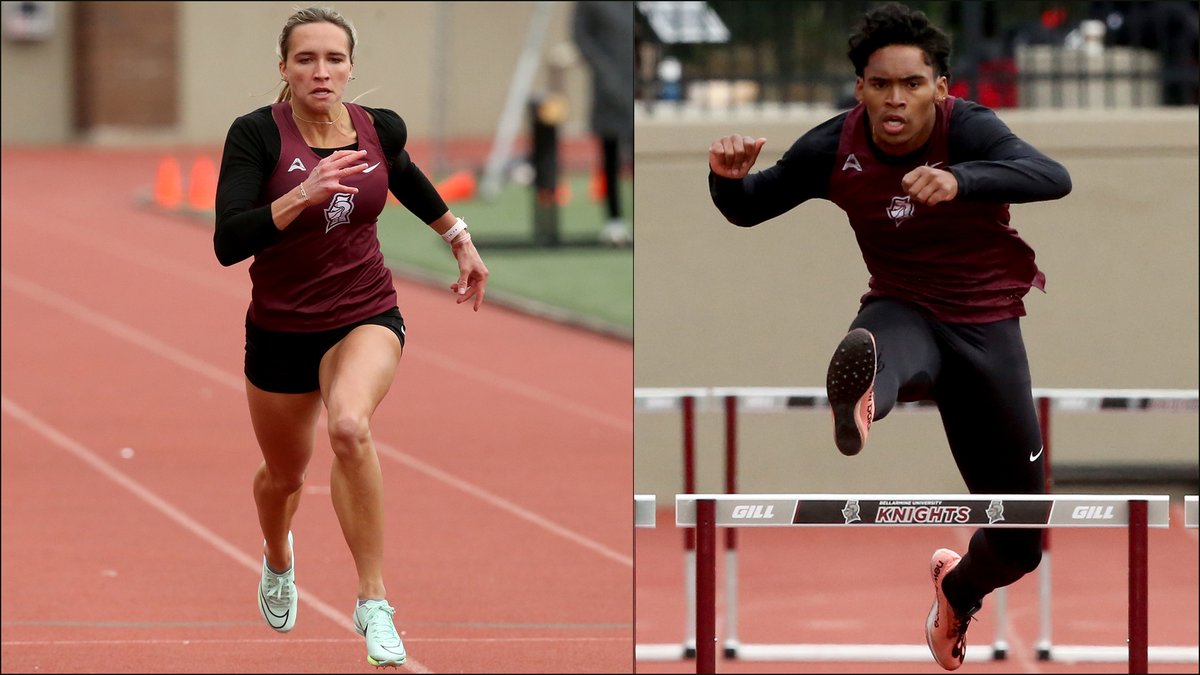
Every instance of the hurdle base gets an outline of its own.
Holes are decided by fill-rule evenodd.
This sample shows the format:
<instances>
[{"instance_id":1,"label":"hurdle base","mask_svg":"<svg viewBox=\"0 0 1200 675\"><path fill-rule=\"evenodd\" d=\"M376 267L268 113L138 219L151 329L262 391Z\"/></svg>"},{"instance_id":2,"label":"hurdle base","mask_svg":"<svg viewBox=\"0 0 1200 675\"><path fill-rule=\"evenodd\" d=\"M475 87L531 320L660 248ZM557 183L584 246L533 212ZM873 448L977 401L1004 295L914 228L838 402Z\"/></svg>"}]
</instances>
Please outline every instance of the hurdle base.
<instances>
[{"instance_id":1,"label":"hurdle base","mask_svg":"<svg viewBox=\"0 0 1200 675\"><path fill-rule=\"evenodd\" d=\"M635 644L635 661L676 661L695 657L695 647L676 643L677 644Z\"/></svg>"},{"instance_id":2,"label":"hurdle base","mask_svg":"<svg viewBox=\"0 0 1200 675\"><path fill-rule=\"evenodd\" d=\"M732 640L726 640L723 653L726 659L736 659L739 655L740 642Z\"/></svg>"},{"instance_id":3,"label":"hurdle base","mask_svg":"<svg viewBox=\"0 0 1200 675\"><path fill-rule=\"evenodd\" d=\"M1127 646L1088 645L1054 645L1048 648L1038 648L1038 660L1077 663L1085 662L1100 663L1117 663L1129 661L1129 651ZM1155 663L1200 663L1200 646L1174 646L1152 645L1147 648L1147 661Z\"/></svg>"},{"instance_id":4,"label":"hurdle base","mask_svg":"<svg viewBox=\"0 0 1200 675\"><path fill-rule=\"evenodd\" d=\"M887 644L740 644L737 651L738 658L745 661L867 662L932 662L933 658L927 645ZM995 660L994 650L986 645L968 651L965 660L974 662Z\"/></svg>"}]
</instances>

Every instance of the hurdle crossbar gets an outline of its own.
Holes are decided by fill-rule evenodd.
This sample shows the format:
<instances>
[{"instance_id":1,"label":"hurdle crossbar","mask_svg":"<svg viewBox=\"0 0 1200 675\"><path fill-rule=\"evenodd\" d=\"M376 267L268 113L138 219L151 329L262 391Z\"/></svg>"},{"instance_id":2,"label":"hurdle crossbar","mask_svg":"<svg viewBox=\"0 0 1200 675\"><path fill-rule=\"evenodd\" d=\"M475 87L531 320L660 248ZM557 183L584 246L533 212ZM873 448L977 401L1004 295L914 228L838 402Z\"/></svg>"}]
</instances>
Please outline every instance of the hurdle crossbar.
<instances>
[{"instance_id":1,"label":"hurdle crossbar","mask_svg":"<svg viewBox=\"0 0 1200 675\"><path fill-rule=\"evenodd\" d=\"M1168 527L1170 505L1168 496L968 494L676 494L676 525L697 531L696 612L697 673L715 673L716 631L715 608L715 528L720 527L894 527L953 526L1018 528L1097 527L1127 527L1129 531L1129 575L1128 654L1130 673L1148 673L1147 557L1147 527ZM831 650L829 645L741 645L740 658L793 658L841 660L852 654L855 660L901 660L921 652L924 661L932 657L923 646L887 645L840 645Z\"/></svg>"},{"instance_id":2,"label":"hurdle crossbar","mask_svg":"<svg viewBox=\"0 0 1200 675\"><path fill-rule=\"evenodd\" d=\"M829 408L826 389L819 387L694 387L686 388L635 388L635 412L683 411L685 493L694 494L694 415L697 410L722 410L725 418L725 493L737 494L737 434L738 412L784 412L793 410ZM1050 428L1052 410L1074 411L1195 412L1200 409L1200 389L1116 389L1032 388L1037 405L1046 459L1045 492L1053 493ZM1040 660L1113 661L1113 653L1108 647L1054 646L1051 640L1052 561L1049 532L1044 533L1042 562L1038 569L1039 635L1035 649ZM737 551L736 529L726 529L726 566L731 572L726 579L726 623L725 656L736 659L741 647L738 636ZM685 592L688 602L683 656L694 656L695 633L693 624L695 559L693 530L685 530ZM1007 658L1008 644L1004 633L1007 592L999 588L994 595L997 619L990 657L996 660ZM1171 662L1200 661L1200 648L1195 646L1177 647L1151 647L1150 660ZM669 645L637 650L637 658L645 660L670 660L679 658L679 650ZM936 408L932 401L898 402L895 409Z\"/></svg>"}]
</instances>

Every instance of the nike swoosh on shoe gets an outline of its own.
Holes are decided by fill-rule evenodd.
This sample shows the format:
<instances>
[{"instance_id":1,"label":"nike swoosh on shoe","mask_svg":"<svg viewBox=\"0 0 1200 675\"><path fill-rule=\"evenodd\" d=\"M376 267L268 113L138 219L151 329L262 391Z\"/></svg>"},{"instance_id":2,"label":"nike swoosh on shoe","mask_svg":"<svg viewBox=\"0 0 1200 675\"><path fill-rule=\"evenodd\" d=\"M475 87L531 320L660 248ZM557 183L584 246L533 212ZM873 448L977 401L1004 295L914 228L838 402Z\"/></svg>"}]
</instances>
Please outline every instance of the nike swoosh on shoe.
<instances>
[{"instance_id":1,"label":"nike swoosh on shoe","mask_svg":"<svg viewBox=\"0 0 1200 675\"><path fill-rule=\"evenodd\" d=\"M282 619L282 622L277 626L268 620L272 627L279 628L286 624L287 619L290 614L290 609L284 612L282 615L274 613L270 606L267 602L260 589L260 606L264 609L266 613L273 617Z\"/></svg>"}]
</instances>

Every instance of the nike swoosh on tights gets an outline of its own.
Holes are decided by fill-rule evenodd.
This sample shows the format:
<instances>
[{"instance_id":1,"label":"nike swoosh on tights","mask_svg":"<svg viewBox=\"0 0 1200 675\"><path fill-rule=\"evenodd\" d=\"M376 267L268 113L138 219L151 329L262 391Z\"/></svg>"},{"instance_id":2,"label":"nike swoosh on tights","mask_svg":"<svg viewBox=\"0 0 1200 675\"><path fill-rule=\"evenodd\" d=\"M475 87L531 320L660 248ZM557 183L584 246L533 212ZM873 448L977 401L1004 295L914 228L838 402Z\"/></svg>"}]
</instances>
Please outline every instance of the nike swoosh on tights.
<instances>
[{"instance_id":1,"label":"nike swoosh on tights","mask_svg":"<svg viewBox=\"0 0 1200 675\"><path fill-rule=\"evenodd\" d=\"M377 162L377 163L369 167L362 172L365 173L369 173L373 171L377 166L379 166L380 162Z\"/></svg>"},{"instance_id":2,"label":"nike swoosh on tights","mask_svg":"<svg viewBox=\"0 0 1200 675\"><path fill-rule=\"evenodd\" d=\"M1029 459L1030 463L1031 462L1035 461L1041 456L1044 449L1044 445L1038 448L1040 449L1035 453L1031 453Z\"/></svg>"}]
</instances>

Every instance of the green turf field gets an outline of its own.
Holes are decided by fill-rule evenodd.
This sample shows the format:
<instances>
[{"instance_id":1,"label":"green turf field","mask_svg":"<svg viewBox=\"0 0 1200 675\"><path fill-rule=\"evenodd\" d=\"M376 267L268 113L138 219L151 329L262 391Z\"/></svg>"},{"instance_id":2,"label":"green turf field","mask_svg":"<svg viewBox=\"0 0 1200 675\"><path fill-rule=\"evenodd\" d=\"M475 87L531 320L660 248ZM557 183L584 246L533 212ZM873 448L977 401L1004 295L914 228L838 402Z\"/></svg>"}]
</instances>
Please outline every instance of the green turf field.
<instances>
[{"instance_id":1,"label":"green turf field","mask_svg":"<svg viewBox=\"0 0 1200 675\"><path fill-rule=\"evenodd\" d=\"M504 187L494 200L475 199L450 203L451 210L467 222L489 272L488 299L631 339L633 316L633 247L551 247L518 249L486 246L487 238L507 240L533 237L533 200L531 188L514 184ZM445 242L402 206L390 205L379 218L379 235L384 255L396 273L431 280L447 287L457 277L457 266ZM607 216L602 202L594 201L589 194L587 173L566 175L573 198L559 210L559 233L563 240L597 239ZM632 237L632 182L624 179L620 188L624 215Z\"/></svg>"}]
</instances>

